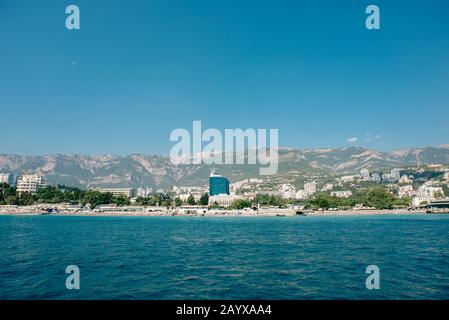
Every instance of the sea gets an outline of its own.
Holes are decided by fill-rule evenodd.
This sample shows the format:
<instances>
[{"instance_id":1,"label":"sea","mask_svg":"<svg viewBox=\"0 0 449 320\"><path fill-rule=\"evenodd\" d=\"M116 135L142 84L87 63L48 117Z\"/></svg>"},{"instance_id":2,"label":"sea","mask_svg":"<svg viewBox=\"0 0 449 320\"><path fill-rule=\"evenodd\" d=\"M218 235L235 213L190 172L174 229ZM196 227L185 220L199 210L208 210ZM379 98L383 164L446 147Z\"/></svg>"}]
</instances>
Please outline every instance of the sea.
<instances>
[{"instance_id":1,"label":"sea","mask_svg":"<svg viewBox=\"0 0 449 320\"><path fill-rule=\"evenodd\" d=\"M141 300L180 299L370 299L449 299L449 215L411 214L407 215L389 215L297 217L85 217L69 216L0 216L0 299L73 299L77 300L106 299L137 299ZM76 266L79 271L79 289L67 289L67 266ZM372 274L366 271L369 265L378 269L377 277L378 289L367 285L367 280Z\"/></svg>"}]
</instances>

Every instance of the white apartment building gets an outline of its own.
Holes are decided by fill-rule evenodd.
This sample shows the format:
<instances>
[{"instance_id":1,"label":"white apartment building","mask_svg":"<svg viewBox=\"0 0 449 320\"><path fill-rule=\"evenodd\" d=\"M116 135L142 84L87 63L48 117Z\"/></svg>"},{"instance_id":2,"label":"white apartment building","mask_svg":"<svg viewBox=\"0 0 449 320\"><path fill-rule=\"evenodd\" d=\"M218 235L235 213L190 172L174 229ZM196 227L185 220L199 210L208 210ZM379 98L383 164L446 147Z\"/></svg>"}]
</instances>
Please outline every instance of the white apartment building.
<instances>
[{"instance_id":1,"label":"white apartment building","mask_svg":"<svg viewBox=\"0 0 449 320\"><path fill-rule=\"evenodd\" d=\"M0 173L0 183L5 183L11 186L12 185L14 185L14 175L10 173Z\"/></svg>"},{"instance_id":2,"label":"white apartment building","mask_svg":"<svg viewBox=\"0 0 449 320\"><path fill-rule=\"evenodd\" d=\"M296 192L296 199L298 200L302 200L307 199L309 195L308 195L306 191L302 190L300 190Z\"/></svg>"},{"instance_id":3,"label":"white apartment building","mask_svg":"<svg viewBox=\"0 0 449 320\"><path fill-rule=\"evenodd\" d=\"M417 207L422 203L424 202L429 203L437 199L436 196L439 195L444 196L443 189L440 187L435 187L427 185L421 185L423 186L419 187L416 193L416 197L413 198L412 201L413 206Z\"/></svg>"},{"instance_id":4,"label":"white apartment building","mask_svg":"<svg viewBox=\"0 0 449 320\"><path fill-rule=\"evenodd\" d=\"M449 172L446 172L444 175L444 179L447 180L449 180Z\"/></svg>"},{"instance_id":5,"label":"white apartment building","mask_svg":"<svg viewBox=\"0 0 449 320\"><path fill-rule=\"evenodd\" d=\"M137 188L136 192L136 196L139 197L147 197L153 193L153 188L143 187L139 187L141 188Z\"/></svg>"},{"instance_id":6,"label":"white apartment building","mask_svg":"<svg viewBox=\"0 0 449 320\"><path fill-rule=\"evenodd\" d=\"M428 200L430 199L426 197L421 197L417 196L419 197L414 197L412 200L412 206L415 207L420 207L422 203L428 203L432 200Z\"/></svg>"},{"instance_id":7,"label":"white apartment building","mask_svg":"<svg viewBox=\"0 0 449 320\"><path fill-rule=\"evenodd\" d=\"M44 188L48 185L47 184L43 175L21 175L17 181L16 190L16 192L20 194L22 193L26 193L35 194L39 188Z\"/></svg>"},{"instance_id":8,"label":"white apartment building","mask_svg":"<svg viewBox=\"0 0 449 320\"><path fill-rule=\"evenodd\" d=\"M382 180L381 175L378 173L372 173L371 177L371 181L376 182L381 182Z\"/></svg>"},{"instance_id":9,"label":"white apartment building","mask_svg":"<svg viewBox=\"0 0 449 320\"><path fill-rule=\"evenodd\" d=\"M136 190L133 188L102 188L97 190L100 192L105 193L112 193L114 197L118 197L123 196L131 198L136 196Z\"/></svg>"},{"instance_id":10,"label":"white apartment building","mask_svg":"<svg viewBox=\"0 0 449 320\"><path fill-rule=\"evenodd\" d=\"M290 184L282 184L280 188L279 187L279 191L284 199L295 199L296 197L296 190L294 186Z\"/></svg>"},{"instance_id":11,"label":"white apartment building","mask_svg":"<svg viewBox=\"0 0 449 320\"><path fill-rule=\"evenodd\" d=\"M354 178L361 177L358 175L345 175L347 176L343 176L338 179L339 181L344 182L352 182L356 179ZM369 170L368 172L368 177L369 175Z\"/></svg>"},{"instance_id":12,"label":"white apartment building","mask_svg":"<svg viewBox=\"0 0 449 320\"><path fill-rule=\"evenodd\" d=\"M396 181L400 179L400 169L392 169L390 174L391 178L391 179L396 180Z\"/></svg>"},{"instance_id":13,"label":"white apartment building","mask_svg":"<svg viewBox=\"0 0 449 320\"><path fill-rule=\"evenodd\" d=\"M402 175L399 181L399 183L412 183L413 181L414 180L410 177L406 175Z\"/></svg>"},{"instance_id":14,"label":"white apartment building","mask_svg":"<svg viewBox=\"0 0 449 320\"><path fill-rule=\"evenodd\" d=\"M418 188L417 195L417 196L421 197L425 197L429 198L433 200L436 198L436 195L440 194L444 196L443 189L440 187L435 187L426 185L422 185L422 186Z\"/></svg>"},{"instance_id":15,"label":"white apartment building","mask_svg":"<svg viewBox=\"0 0 449 320\"><path fill-rule=\"evenodd\" d=\"M415 191L413 190L413 186L411 185L407 185L403 186L400 186L398 192L399 199L400 198L408 197L412 197L415 195Z\"/></svg>"},{"instance_id":16,"label":"white apartment building","mask_svg":"<svg viewBox=\"0 0 449 320\"><path fill-rule=\"evenodd\" d=\"M282 193L282 198L287 199L296 199L296 191L292 190L288 191L286 191Z\"/></svg>"},{"instance_id":17,"label":"white apartment building","mask_svg":"<svg viewBox=\"0 0 449 320\"><path fill-rule=\"evenodd\" d=\"M209 196L209 205L215 205L215 204L222 207L227 207L231 205L233 201L241 199L244 199L244 197L240 195L235 195L233 194L229 195L225 194L221 194L219 195Z\"/></svg>"},{"instance_id":18,"label":"white apartment building","mask_svg":"<svg viewBox=\"0 0 449 320\"><path fill-rule=\"evenodd\" d=\"M360 173L361 176L363 180L367 181L370 180L370 171L367 169L362 169Z\"/></svg>"},{"instance_id":19,"label":"white apartment building","mask_svg":"<svg viewBox=\"0 0 449 320\"><path fill-rule=\"evenodd\" d=\"M313 181L304 184L304 191L308 194L310 195L315 193L317 190L317 185L315 181Z\"/></svg>"}]
</instances>

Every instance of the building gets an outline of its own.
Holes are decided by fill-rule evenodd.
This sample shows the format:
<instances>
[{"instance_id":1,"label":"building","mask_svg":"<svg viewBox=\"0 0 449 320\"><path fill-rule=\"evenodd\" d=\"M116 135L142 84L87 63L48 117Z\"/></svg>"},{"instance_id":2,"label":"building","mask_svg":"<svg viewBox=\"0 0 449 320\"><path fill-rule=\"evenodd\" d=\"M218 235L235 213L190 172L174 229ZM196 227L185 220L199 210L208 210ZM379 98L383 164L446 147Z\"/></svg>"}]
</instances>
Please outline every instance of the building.
<instances>
[{"instance_id":1,"label":"building","mask_svg":"<svg viewBox=\"0 0 449 320\"><path fill-rule=\"evenodd\" d=\"M122 196L126 197L131 198L136 196L136 190L133 188L101 188L103 189L98 189L99 192L106 193L112 193L114 197L118 197Z\"/></svg>"},{"instance_id":2,"label":"building","mask_svg":"<svg viewBox=\"0 0 449 320\"><path fill-rule=\"evenodd\" d=\"M417 195L417 196L430 198L432 200L436 199L438 197L443 197L444 195L443 189L440 187L435 187L426 185L422 185L422 186L418 188Z\"/></svg>"},{"instance_id":3,"label":"building","mask_svg":"<svg viewBox=\"0 0 449 320\"><path fill-rule=\"evenodd\" d=\"M279 191L284 199L295 199L296 197L296 191L294 186L290 184L283 184L279 189Z\"/></svg>"},{"instance_id":4,"label":"building","mask_svg":"<svg viewBox=\"0 0 449 320\"><path fill-rule=\"evenodd\" d=\"M449 172L446 172L444 175L444 179L447 180L449 180Z\"/></svg>"},{"instance_id":5,"label":"building","mask_svg":"<svg viewBox=\"0 0 449 320\"><path fill-rule=\"evenodd\" d=\"M370 171L367 169L362 169L360 172L360 174L363 180L367 181L370 180Z\"/></svg>"},{"instance_id":6,"label":"building","mask_svg":"<svg viewBox=\"0 0 449 320\"><path fill-rule=\"evenodd\" d=\"M390 175L392 180L398 181L399 180L401 176L400 173L400 169L392 169Z\"/></svg>"},{"instance_id":7,"label":"building","mask_svg":"<svg viewBox=\"0 0 449 320\"><path fill-rule=\"evenodd\" d=\"M321 190L322 191L331 191L333 189L334 185L332 183L329 183L325 184Z\"/></svg>"},{"instance_id":8,"label":"building","mask_svg":"<svg viewBox=\"0 0 449 320\"><path fill-rule=\"evenodd\" d=\"M214 173L211 173L209 180L209 194L210 196L221 195L225 194L228 195L230 194L229 189L229 180L225 177L218 175Z\"/></svg>"},{"instance_id":9,"label":"building","mask_svg":"<svg viewBox=\"0 0 449 320\"><path fill-rule=\"evenodd\" d=\"M413 176L402 175L399 181L399 183L404 184L408 184L413 183Z\"/></svg>"},{"instance_id":10,"label":"building","mask_svg":"<svg viewBox=\"0 0 449 320\"><path fill-rule=\"evenodd\" d=\"M419 207L423 205L423 204L427 204L431 202L429 201L433 201L429 199L430 198L422 197L416 197L412 198L412 206L415 207Z\"/></svg>"},{"instance_id":11,"label":"building","mask_svg":"<svg viewBox=\"0 0 449 320\"><path fill-rule=\"evenodd\" d=\"M142 188L137 188L136 192L136 196L145 198L149 196L153 193L153 188L141 187Z\"/></svg>"},{"instance_id":12,"label":"building","mask_svg":"<svg viewBox=\"0 0 449 320\"><path fill-rule=\"evenodd\" d=\"M220 195L217 195L209 196L209 205L217 205L221 207L227 207L231 205L235 200L244 199L244 197L240 195L218 194Z\"/></svg>"},{"instance_id":13,"label":"building","mask_svg":"<svg viewBox=\"0 0 449 320\"><path fill-rule=\"evenodd\" d=\"M444 193L442 188L440 187L435 187L427 185L421 185L423 186L419 187L416 193L416 197L413 198L412 201L413 206L417 207L421 205L423 203L430 203L430 202L438 199L444 197Z\"/></svg>"},{"instance_id":14,"label":"building","mask_svg":"<svg viewBox=\"0 0 449 320\"><path fill-rule=\"evenodd\" d=\"M381 175L378 173L373 173L371 176L371 181L376 182L381 182L382 180Z\"/></svg>"},{"instance_id":15,"label":"building","mask_svg":"<svg viewBox=\"0 0 449 320\"><path fill-rule=\"evenodd\" d=\"M296 192L296 199L299 200L303 200L308 198L308 195L306 191L304 190L300 190Z\"/></svg>"},{"instance_id":16,"label":"building","mask_svg":"<svg viewBox=\"0 0 449 320\"><path fill-rule=\"evenodd\" d=\"M352 196L352 192L349 190L345 191L335 191L331 192L331 196L341 198L350 198L348 197Z\"/></svg>"},{"instance_id":17,"label":"building","mask_svg":"<svg viewBox=\"0 0 449 320\"><path fill-rule=\"evenodd\" d=\"M244 180L235 182L231 184L230 183L230 188L231 192L235 192L242 189L250 189L250 187L248 179L246 179Z\"/></svg>"},{"instance_id":18,"label":"building","mask_svg":"<svg viewBox=\"0 0 449 320\"><path fill-rule=\"evenodd\" d=\"M11 186L15 185L14 184L14 175L9 173L0 173L0 183L5 183Z\"/></svg>"},{"instance_id":19,"label":"building","mask_svg":"<svg viewBox=\"0 0 449 320\"><path fill-rule=\"evenodd\" d=\"M194 199L197 203L200 200L203 194L201 193L182 193L184 194L180 194L176 196L181 200L185 202L189 199L190 196L193 196Z\"/></svg>"},{"instance_id":20,"label":"building","mask_svg":"<svg viewBox=\"0 0 449 320\"><path fill-rule=\"evenodd\" d=\"M399 198L409 197L413 197L415 194L415 190L414 192L413 187L414 186L410 185L399 186L398 194Z\"/></svg>"},{"instance_id":21,"label":"building","mask_svg":"<svg viewBox=\"0 0 449 320\"><path fill-rule=\"evenodd\" d=\"M441 212L447 212L447 211L449 208L449 199L443 199L439 200L431 201L428 206L432 209L437 210L445 210Z\"/></svg>"},{"instance_id":22,"label":"building","mask_svg":"<svg viewBox=\"0 0 449 320\"><path fill-rule=\"evenodd\" d=\"M317 190L317 185L315 181L313 181L304 184L304 191L309 195L314 194Z\"/></svg>"},{"instance_id":23,"label":"building","mask_svg":"<svg viewBox=\"0 0 449 320\"><path fill-rule=\"evenodd\" d=\"M43 175L42 175L37 174L37 175L21 175L17 181L16 190L16 192L20 194L22 193L26 193L35 194L39 188L44 188L48 185L47 184Z\"/></svg>"},{"instance_id":24,"label":"building","mask_svg":"<svg viewBox=\"0 0 449 320\"><path fill-rule=\"evenodd\" d=\"M358 175L345 175L347 176L343 176L339 178L338 179L338 180L344 183L347 182L352 182L356 179L354 178L361 177ZM369 170L368 173L369 175Z\"/></svg>"}]
</instances>

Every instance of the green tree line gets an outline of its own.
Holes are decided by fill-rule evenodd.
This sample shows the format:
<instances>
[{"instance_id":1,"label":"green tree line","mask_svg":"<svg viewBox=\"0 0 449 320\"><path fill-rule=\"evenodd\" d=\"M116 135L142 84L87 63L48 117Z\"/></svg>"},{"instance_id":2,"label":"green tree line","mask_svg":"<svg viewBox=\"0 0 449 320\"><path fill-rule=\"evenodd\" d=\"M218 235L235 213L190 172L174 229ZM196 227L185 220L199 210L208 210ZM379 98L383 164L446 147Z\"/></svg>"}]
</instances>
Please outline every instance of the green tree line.
<instances>
[{"instance_id":1,"label":"green tree line","mask_svg":"<svg viewBox=\"0 0 449 320\"><path fill-rule=\"evenodd\" d=\"M353 207L357 205L362 205L368 207L373 207L377 209L390 209L396 206L411 206L411 198L396 198L393 194L383 187L371 187L365 190L360 191L347 198L338 198L324 192L319 192L315 194L309 199L297 201L284 199L278 196L270 195L257 195L253 200L236 200L231 204L230 208L235 209L249 208L253 205L284 207L290 204L299 204L307 207L326 210L331 208L346 209Z\"/></svg>"},{"instance_id":2,"label":"green tree line","mask_svg":"<svg viewBox=\"0 0 449 320\"><path fill-rule=\"evenodd\" d=\"M14 187L4 184L0 184L0 205L17 205L21 206L45 203L50 204L64 203L79 204L83 205L90 204L91 209L103 204L115 204L119 206L129 205L130 203L129 198L122 196L113 196L112 193L104 193L94 190L83 190L76 188L61 186L55 187L49 186L37 190L36 194L22 193L17 193Z\"/></svg>"}]
</instances>

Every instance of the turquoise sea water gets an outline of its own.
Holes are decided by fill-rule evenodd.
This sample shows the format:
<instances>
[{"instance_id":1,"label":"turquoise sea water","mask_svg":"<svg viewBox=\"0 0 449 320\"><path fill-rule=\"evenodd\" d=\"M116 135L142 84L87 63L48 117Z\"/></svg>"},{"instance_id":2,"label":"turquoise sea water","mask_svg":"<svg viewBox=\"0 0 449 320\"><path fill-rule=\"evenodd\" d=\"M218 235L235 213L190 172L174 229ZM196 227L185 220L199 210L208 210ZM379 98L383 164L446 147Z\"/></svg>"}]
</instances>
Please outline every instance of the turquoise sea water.
<instances>
[{"instance_id":1,"label":"turquoise sea water","mask_svg":"<svg viewBox=\"0 0 449 320\"><path fill-rule=\"evenodd\" d=\"M0 299L449 299L449 216L437 215L406 215L401 216L327 217L218 218L172 217L120 217L0 216ZM375 264L380 268L380 290L367 290L365 286L365 267ZM67 290L65 268L74 264L81 269L81 290Z\"/></svg>"}]
</instances>

